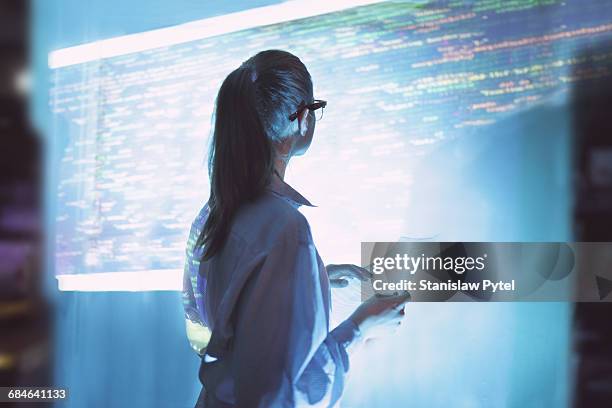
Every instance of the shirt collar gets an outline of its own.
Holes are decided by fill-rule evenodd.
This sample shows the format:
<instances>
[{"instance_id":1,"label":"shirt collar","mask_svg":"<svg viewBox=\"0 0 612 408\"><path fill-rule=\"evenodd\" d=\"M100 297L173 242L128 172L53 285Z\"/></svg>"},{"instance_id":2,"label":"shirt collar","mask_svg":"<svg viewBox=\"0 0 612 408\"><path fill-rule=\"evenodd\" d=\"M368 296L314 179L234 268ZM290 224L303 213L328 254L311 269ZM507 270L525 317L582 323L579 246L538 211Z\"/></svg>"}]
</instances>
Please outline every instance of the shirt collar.
<instances>
[{"instance_id":1,"label":"shirt collar","mask_svg":"<svg viewBox=\"0 0 612 408\"><path fill-rule=\"evenodd\" d=\"M306 205L304 206L315 207L309 201L293 188L288 184L281 179L278 175L272 173L272 177L267 189L273 193L282 197L290 201L297 206Z\"/></svg>"}]
</instances>

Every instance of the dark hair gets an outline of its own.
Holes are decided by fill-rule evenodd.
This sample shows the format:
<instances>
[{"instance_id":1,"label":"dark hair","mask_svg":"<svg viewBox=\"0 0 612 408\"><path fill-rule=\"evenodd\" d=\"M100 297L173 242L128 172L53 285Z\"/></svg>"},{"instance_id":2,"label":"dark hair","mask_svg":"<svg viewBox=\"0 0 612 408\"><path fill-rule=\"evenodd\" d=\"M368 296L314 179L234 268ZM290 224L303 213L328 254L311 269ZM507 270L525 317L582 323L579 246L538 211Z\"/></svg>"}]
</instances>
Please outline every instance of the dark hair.
<instances>
[{"instance_id":1,"label":"dark hair","mask_svg":"<svg viewBox=\"0 0 612 408\"><path fill-rule=\"evenodd\" d=\"M222 84L217 97L214 128L209 156L210 193L208 218L195 246L204 246L203 260L209 259L221 250L229 233L232 220L240 206L259 197L270 181L274 168L274 153L273 144L291 135L294 124L287 117L303 102L309 103L313 97L312 82L309 72L299 58L285 51L269 50L260 52L243 63L240 67L229 74Z\"/></svg>"}]
</instances>

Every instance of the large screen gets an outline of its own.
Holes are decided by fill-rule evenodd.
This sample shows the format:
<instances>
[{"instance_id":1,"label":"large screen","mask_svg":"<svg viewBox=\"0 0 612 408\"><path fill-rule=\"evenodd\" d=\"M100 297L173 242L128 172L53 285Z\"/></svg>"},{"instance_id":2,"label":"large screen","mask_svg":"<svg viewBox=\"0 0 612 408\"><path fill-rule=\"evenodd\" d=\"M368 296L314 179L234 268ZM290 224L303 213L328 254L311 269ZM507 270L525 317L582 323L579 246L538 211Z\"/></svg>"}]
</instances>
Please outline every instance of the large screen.
<instances>
[{"instance_id":1,"label":"large screen","mask_svg":"<svg viewBox=\"0 0 612 408\"><path fill-rule=\"evenodd\" d=\"M316 97L329 101L322 120L318 122L311 151L290 163L287 181L318 207L307 210L315 240L326 262L359 262L360 241L416 239L567 239L569 202L567 119L557 108L565 106L575 83L589 79L597 65L609 63L611 55L597 49L612 33L612 2L552 0L517 2L477 0L429 2L342 2L342 7L288 7L286 3L184 25L58 50L49 55L52 74L51 108L56 121L54 139L57 155L55 218L55 272L63 289L102 290L179 289L189 225L208 197L209 184L205 162L216 93L225 76L247 58L264 49L286 49L301 58L312 74ZM537 200L538 194L556 198L557 206L546 211L546 224L531 211L530 199ZM534 181L527 173L551 164L546 160L555 160L550 179ZM544 156L532 157L521 148L528 143L541 147Z\"/></svg>"}]
</instances>

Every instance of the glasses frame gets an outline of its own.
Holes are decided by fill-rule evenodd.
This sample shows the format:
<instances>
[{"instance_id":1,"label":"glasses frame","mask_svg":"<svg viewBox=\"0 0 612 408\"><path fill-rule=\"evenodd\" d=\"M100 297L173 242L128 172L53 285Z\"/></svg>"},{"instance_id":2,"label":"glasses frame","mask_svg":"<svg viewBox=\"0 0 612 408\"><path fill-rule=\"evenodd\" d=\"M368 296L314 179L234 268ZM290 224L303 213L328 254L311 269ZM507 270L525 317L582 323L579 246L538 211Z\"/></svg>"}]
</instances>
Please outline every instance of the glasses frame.
<instances>
[{"instance_id":1,"label":"glasses frame","mask_svg":"<svg viewBox=\"0 0 612 408\"><path fill-rule=\"evenodd\" d=\"M314 99L312 103L306 105L303 100L296 111L289 115L289 120L292 121L296 120L299 115L304 109L308 109L311 113L319 109L323 109L327 106L327 101L323 100Z\"/></svg>"}]
</instances>

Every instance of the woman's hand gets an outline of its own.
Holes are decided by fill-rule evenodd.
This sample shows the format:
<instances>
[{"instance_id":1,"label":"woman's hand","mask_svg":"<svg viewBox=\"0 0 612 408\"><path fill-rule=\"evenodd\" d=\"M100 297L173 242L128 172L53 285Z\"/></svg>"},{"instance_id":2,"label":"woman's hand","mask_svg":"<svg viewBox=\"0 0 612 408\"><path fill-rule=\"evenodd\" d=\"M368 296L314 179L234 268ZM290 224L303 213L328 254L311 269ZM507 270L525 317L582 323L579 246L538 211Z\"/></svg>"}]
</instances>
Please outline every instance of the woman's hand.
<instances>
[{"instance_id":1,"label":"woman's hand","mask_svg":"<svg viewBox=\"0 0 612 408\"><path fill-rule=\"evenodd\" d=\"M394 331L400 324L405 314L404 307L410 296L408 292L402 293L404 294L388 296L375 295L360 305L350 317L357 326L365 339L376 337L385 333Z\"/></svg>"},{"instance_id":2,"label":"woman's hand","mask_svg":"<svg viewBox=\"0 0 612 408\"><path fill-rule=\"evenodd\" d=\"M325 266L330 280L331 287L336 288L340 288L348 286L350 279L357 279L361 281L366 281L372 278L372 274L367 269L351 264L333 264Z\"/></svg>"}]
</instances>

